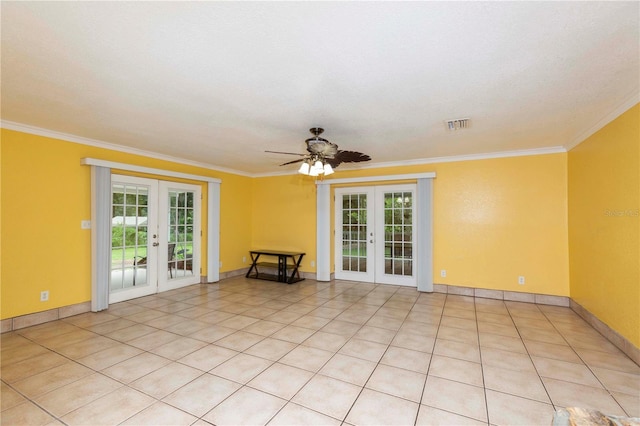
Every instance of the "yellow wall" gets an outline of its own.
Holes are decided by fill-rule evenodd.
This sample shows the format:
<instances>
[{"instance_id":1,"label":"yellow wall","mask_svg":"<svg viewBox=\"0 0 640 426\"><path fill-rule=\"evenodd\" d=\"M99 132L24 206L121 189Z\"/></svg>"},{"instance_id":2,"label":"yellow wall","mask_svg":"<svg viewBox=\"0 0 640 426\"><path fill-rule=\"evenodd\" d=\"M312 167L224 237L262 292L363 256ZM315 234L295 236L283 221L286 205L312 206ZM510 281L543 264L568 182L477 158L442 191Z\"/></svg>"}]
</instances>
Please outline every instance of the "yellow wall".
<instances>
[{"instance_id":1,"label":"yellow wall","mask_svg":"<svg viewBox=\"0 0 640 426\"><path fill-rule=\"evenodd\" d=\"M569 232L571 296L574 300L633 343L636 347L640 347L640 254L639 250L640 164L640 106L636 105L612 122L570 151L568 157Z\"/></svg>"},{"instance_id":2,"label":"yellow wall","mask_svg":"<svg viewBox=\"0 0 640 426\"><path fill-rule=\"evenodd\" d=\"M242 261L244 257L248 261L248 251L251 244L252 232L252 207L251 190L253 183L252 178L230 174L221 176L223 181L221 185L220 238L220 260L222 264L220 271L222 272L239 270L250 265Z\"/></svg>"},{"instance_id":3,"label":"yellow wall","mask_svg":"<svg viewBox=\"0 0 640 426\"><path fill-rule=\"evenodd\" d=\"M556 154L456 162L406 167L380 168L338 173L338 178L389 175L434 171L438 174L434 184L434 283L565 296L569 296L567 224L566 153ZM316 271L308 263L315 258L315 192L312 178L301 176L257 178L254 184L253 229L252 246L257 247L275 247L285 249L300 249L307 253L303 270ZM440 278L440 269L447 269L447 278ZM518 285L518 276L525 276L525 285Z\"/></svg>"},{"instance_id":4,"label":"yellow wall","mask_svg":"<svg viewBox=\"0 0 640 426\"><path fill-rule=\"evenodd\" d=\"M221 210L221 272L242 268L242 257L250 243L251 201L246 189L251 187L251 178L129 154L3 129L1 135L1 215L2 219L1 286L1 318L7 318L83 302L90 300L90 231L80 229L80 220L90 219L90 167L80 165L81 158L88 157L174 171L221 178L221 204L234 207ZM39 295L42 290L50 290L49 302L39 302ZM206 246L203 246L203 274L206 274Z\"/></svg>"},{"instance_id":5,"label":"yellow wall","mask_svg":"<svg viewBox=\"0 0 640 426\"><path fill-rule=\"evenodd\" d=\"M311 271L315 272L316 268L310 266L312 261L316 262L316 189L314 178L298 174L283 176L258 178L254 179L252 196L253 202L251 249L273 249L289 251L301 251L305 253L300 270L305 271Z\"/></svg>"},{"instance_id":6,"label":"yellow wall","mask_svg":"<svg viewBox=\"0 0 640 426\"><path fill-rule=\"evenodd\" d=\"M564 296L569 296L567 239L566 194L566 154L548 155L487 160L461 163L444 163L435 168L438 175L434 186L434 281L473 287ZM440 269L447 269L447 278L439 278ZM525 285L518 285L518 276L525 276Z\"/></svg>"}]
</instances>

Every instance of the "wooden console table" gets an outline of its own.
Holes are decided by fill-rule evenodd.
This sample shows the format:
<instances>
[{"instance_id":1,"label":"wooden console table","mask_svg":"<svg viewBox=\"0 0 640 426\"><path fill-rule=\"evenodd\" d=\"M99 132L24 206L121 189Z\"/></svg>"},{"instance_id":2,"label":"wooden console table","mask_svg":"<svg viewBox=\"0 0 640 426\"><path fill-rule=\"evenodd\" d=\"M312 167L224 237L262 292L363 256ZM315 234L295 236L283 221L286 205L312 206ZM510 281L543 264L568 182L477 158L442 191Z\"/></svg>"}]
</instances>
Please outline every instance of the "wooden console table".
<instances>
[{"instance_id":1,"label":"wooden console table","mask_svg":"<svg viewBox=\"0 0 640 426\"><path fill-rule=\"evenodd\" d=\"M254 278L280 282L284 282L290 284L304 280L304 278L301 278L298 270L302 259L306 253L269 250L252 250L250 253L252 261L252 265L246 275L247 278ZM271 261L263 261L260 256L277 257L277 262ZM265 269L276 270L278 274L263 272ZM291 262L287 261L291 258Z\"/></svg>"}]
</instances>

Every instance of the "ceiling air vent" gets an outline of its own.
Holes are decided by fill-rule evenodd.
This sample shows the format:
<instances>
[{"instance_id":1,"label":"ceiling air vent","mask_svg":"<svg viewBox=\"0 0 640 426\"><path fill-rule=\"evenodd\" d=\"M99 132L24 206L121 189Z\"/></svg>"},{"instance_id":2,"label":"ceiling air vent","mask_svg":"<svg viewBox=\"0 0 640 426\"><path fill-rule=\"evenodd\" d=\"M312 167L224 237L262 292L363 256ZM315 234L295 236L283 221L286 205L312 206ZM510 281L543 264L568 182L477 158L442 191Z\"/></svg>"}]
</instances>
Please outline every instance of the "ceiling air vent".
<instances>
[{"instance_id":1,"label":"ceiling air vent","mask_svg":"<svg viewBox=\"0 0 640 426\"><path fill-rule=\"evenodd\" d=\"M468 118L463 118L459 119L454 119L445 121L445 123L447 130L452 131L466 129L470 127L470 119Z\"/></svg>"}]
</instances>

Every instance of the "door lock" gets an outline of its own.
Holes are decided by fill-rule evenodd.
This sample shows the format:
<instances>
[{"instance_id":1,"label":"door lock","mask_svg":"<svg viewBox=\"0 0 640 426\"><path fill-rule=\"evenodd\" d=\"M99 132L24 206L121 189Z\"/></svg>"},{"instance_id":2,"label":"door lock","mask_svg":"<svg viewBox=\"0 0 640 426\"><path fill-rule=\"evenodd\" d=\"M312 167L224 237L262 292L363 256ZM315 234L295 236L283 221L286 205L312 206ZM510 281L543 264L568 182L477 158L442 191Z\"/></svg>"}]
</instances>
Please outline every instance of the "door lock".
<instances>
[{"instance_id":1,"label":"door lock","mask_svg":"<svg viewBox=\"0 0 640 426\"><path fill-rule=\"evenodd\" d=\"M155 242L151 245L154 247L160 246L159 245L159 243L157 242Z\"/></svg>"}]
</instances>

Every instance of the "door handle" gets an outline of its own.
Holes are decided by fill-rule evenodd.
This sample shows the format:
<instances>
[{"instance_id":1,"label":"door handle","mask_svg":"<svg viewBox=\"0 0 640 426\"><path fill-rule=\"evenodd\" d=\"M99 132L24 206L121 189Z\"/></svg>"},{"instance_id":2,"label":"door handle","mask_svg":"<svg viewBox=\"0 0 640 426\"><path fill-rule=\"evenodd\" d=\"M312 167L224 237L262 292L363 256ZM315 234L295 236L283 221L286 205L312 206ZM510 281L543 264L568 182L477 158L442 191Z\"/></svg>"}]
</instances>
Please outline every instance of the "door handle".
<instances>
[{"instance_id":1,"label":"door handle","mask_svg":"<svg viewBox=\"0 0 640 426\"><path fill-rule=\"evenodd\" d=\"M373 243L375 241L371 240L370 239L370 243Z\"/></svg>"},{"instance_id":2,"label":"door handle","mask_svg":"<svg viewBox=\"0 0 640 426\"><path fill-rule=\"evenodd\" d=\"M159 243L157 242L155 242L151 245L154 247L160 246L159 245Z\"/></svg>"}]
</instances>

